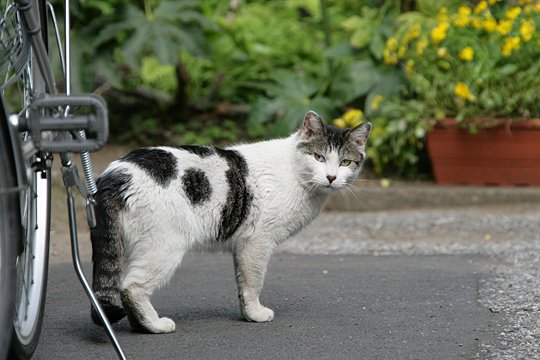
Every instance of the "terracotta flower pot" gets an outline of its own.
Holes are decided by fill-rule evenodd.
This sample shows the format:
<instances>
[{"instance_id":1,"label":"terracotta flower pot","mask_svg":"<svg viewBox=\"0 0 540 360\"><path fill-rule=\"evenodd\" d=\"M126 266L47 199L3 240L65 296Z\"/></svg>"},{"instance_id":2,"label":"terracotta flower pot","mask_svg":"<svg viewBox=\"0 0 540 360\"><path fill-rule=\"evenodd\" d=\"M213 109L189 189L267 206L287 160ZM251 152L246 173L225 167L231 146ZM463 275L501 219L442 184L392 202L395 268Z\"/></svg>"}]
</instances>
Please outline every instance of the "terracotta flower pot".
<instances>
[{"instance_id":1,"label":"terracotta flower pot","mask_svg":"<svg viewBox=\"0 0 540 360\"><path fill-rule=\"evenodd\" d=\"M428 151L433 167L436 183L441 184L497 185L531 186L540 185L540 119L519 121L508 121L479 119L472 122L482 126L475 135L462 127L453 119L446 119L438 122L434 129L427 134Z\"/></svg>"}]
</instances>

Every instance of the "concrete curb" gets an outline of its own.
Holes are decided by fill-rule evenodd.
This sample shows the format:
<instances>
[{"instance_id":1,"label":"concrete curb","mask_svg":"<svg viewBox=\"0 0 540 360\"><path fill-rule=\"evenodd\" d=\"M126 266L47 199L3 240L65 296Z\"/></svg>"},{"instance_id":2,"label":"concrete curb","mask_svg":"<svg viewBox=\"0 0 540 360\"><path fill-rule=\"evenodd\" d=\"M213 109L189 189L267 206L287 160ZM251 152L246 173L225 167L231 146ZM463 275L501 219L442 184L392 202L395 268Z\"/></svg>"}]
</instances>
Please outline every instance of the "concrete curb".
<instances>
[{"instance_id":1,"label":"concrete curb","mask_svg":"<svg viewBox=\"0 0 540 360\"><path fill-rule=\"evenodd\" d=\"M399 183L385 188L379 185L377 181L365 181L360 180L351 191L343 190L333 195L327 205L327 210L344 211L370 211L454 207L463 207L483 205L496 205L530 203L540 203L540 187L489 187L467 186L439 186L432 183L415 183L409 184Z\"/></svg>"}]
</instances>

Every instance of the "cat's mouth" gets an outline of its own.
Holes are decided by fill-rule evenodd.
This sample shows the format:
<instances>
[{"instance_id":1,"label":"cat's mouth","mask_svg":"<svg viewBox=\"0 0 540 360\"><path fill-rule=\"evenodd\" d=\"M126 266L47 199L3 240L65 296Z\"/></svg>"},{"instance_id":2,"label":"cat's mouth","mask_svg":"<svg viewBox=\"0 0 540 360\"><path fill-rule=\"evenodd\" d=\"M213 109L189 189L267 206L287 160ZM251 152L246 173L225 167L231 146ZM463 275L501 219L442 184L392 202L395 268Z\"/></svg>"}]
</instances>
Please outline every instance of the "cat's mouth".
<instances>
[{"instance_id":1,"label":"cat's mouth","mask_svg":"<svg viewBox=\"0 0 540 360\"><path fill-rule=\"evenodd\" d=\"M330 190L340 190L343 186L336 184L331 183L329 184L323 185L323 188Z\"/></svg>"}]
</instances>

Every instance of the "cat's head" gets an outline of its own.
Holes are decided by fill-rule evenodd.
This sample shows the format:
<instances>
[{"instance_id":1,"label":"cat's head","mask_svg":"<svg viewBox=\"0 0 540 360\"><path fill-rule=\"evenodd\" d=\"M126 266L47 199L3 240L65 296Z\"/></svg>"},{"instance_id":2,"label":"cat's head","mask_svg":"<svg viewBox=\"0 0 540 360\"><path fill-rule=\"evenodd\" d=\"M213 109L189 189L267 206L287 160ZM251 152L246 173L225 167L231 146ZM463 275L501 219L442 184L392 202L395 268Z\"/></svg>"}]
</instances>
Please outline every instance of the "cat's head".
<instances>
[{"instance_id":1,"label":"cat's head","mask_svg":"<svg viewBox=\"0 0 540 360\"><path fill-rule=\"evenodd\" d=\"M363 123L353 128L343 129L325 124L319 115L310 110L305 116L303 126L296 134L297 144L296 159L301 180L306 186L325 190L340 189L354 182L361 170L365 157L365 146L372 127L369 122Z\"/></svg>"}]
</instances>

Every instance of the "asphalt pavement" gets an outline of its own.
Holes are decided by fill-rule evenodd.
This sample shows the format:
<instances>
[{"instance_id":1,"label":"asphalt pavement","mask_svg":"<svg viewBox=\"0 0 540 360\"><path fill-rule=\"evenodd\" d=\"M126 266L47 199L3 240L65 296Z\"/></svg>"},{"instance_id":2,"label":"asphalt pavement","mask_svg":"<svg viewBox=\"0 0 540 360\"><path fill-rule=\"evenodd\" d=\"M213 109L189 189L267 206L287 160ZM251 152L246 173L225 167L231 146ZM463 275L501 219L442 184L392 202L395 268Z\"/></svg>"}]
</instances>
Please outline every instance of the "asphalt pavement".
<instances>
[{"instance_id":1,"label":"asphalt pavement","mask_svg":"<svg viewBox=\"0 0 540 360\"><path fill-rule=\"evenodd\" d=\"M115 326L120 341L130 359L319 359L470 359L488 356L489 352L483 345L493 343L507 321L501 312L493 312L478 302L479 281L487 276L494 265L490 258L483 256L427 256L303 255L281 253L272 258L261 302L275 310L277 316L273 322L260 324L243 322L238 306L231 257L226 255L196 255L188 257L171 284L155 296L155 306L161 315L171 317L178 324L175 334L153 335L132 333L125 319ZM114 359L115 355L102 329L92 323L89 316L89 305L69 263L52 265L44 329L35 359Z\"/></svg>"},{"instance_id":2,"label":"asphalt pavement","mask_svg":"<svg viewBox=\"0 0 540 360\"><path fill-rule=\"evenodd\" d=\"M309 228L280 246L271 263L261 301L276 311L275 321L265 324L246 323L241 319L234 282L232 260L227 255L189 256L171 283L155 296L156 308L161 315L171 317L177 324L176 333L164 335L145 335L131 332L126 319L114 326L129 358L136 359L476 359L540 359L540 188L460 187L439 187L428 183L394 184L387 188L374 181L362 181L352 190L333 197L326 211ZM53 227L51 257L52 261L46 315L36 359L114 359L115 355L103 331L90 321L88 302L69 263L67 228L62 210L65 199L58 195ZM90 248L83 217L80 221L82 258L89 262Z\"/></svg>"}]
</instances>

